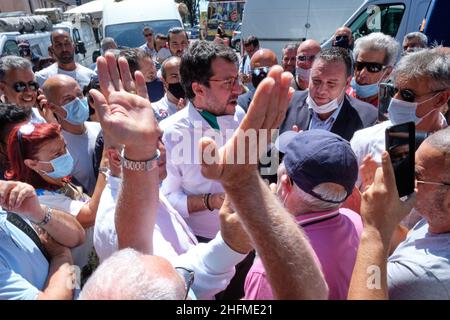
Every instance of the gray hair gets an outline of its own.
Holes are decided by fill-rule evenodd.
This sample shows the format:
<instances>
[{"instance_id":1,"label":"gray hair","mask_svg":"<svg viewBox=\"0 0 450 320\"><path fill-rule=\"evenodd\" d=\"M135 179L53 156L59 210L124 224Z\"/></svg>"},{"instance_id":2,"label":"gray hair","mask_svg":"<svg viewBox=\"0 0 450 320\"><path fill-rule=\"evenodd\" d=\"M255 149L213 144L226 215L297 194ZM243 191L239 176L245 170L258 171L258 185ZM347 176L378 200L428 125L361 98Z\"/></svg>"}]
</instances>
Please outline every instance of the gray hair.
<instances>
[{"instance_id":1,"label":"gray hair","mask_svg":"<svg viewBox=\"0 0 450 320\"><path fill-rule=\"evenodd\" d=\"M403 41L417 38L419 40L422 47L423 48L429 47L428 46L428 37L424 34L420 32L413 32L406 34L403 40Z\"/></svg>"},{"instance_id":2,"label":"gray hair","mask_svg":"<svg viewBox=\"0 0 450 320\"><path fill-rule=\"evenodd\" d=\"M172 281L165 277L159 277L148 270L143 260L144 255L133 249L128 248L116 252L102 263L86 283L79 297L82 300L104 300L109 299L132 300L180 300L184 299L185 290L183 281Z\"/></svg>"},{"instance_id":3,"label":"gray hair","mask_svg":"<svg viewBox=\"0 0 450 320\"><path fill-rule=\"evenodd\" d=\"M447 128L434 133L425 140L427 144L443 153L445 158L445 165L442 169L442 173L445 177L444 179L450 178L450 127Z\"/></svg>"},{"instance_id":4,"label":"gray hair","mask_svg":"<svg viewBox=\"0 0 450 320\"><path fill-rule=\"evenodd\" d=\"M386 53L384 64L388 66L394 66L396 62L400 46L398 42L393 38L380 32L375 32L366 36L359 38L355 41L354 54L354 60L357 61L358 55L362 50L375 51L385 51Z\"/></svg>"},{"instance_id":5,"label":"gray hair","mask_svg":"<svg viewBox=\"0 0 450 320\"><path fill-rule=\"evenodd\" d=\"M112 37L105 37L101 42L101 49L104 54L108 49L116 49L117 47L117 45L115 41Z\"/></svg>"},{"instance_id":6,"label":"gray hair","mask_svg":"<svg viewBox=\"0 0 450 320\"><path fill-rule=\"evenodd\" d=\"M0 81L3 81L5 77L7 72L14 69L22 69L20 70L27 69L32 70L32 65L30 61L24 58L16 56L5 56L1 58L0 59Z\"/></svg>"},{"instance_id":7,"label":"gray hair","mask_svg":"<svg viewBox=\"0 0 450 320\"><path fill-rule=\"evenodd\" d=\"M403 79L401 81L416 80L424 81L424 85L428 85L428 89L437 91L440 90L450 89L450 54L445 52L441 47L431 49L425 49L408 54L401 58L394 70L394 77ZM429 79L431 81L425 81Z\"/></svg>"},{"instance_id":8,"label":"gray hair","mask_svg":"<svg viewBox=\"0 0 450 320\"><path fill-rule=\"evenodd\" d=\"M284 46L282 50L282 54L284 55L285 51L289 50L293 50L293 49L297 51L300 44L298 43L291 42L289 43L288 43Z\"/></svg>"}]
</instances>

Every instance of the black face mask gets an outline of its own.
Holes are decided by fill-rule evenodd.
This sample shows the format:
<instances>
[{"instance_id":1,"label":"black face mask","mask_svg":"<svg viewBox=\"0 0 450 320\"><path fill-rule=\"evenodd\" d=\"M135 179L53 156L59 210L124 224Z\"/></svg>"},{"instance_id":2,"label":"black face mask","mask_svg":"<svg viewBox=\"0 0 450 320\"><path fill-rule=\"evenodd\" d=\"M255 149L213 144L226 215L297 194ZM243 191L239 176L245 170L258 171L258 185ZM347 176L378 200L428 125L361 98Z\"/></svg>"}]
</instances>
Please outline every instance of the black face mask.
<instances>
[{"instance_id":1,"label":"black face mask","mask_svg":"<svg viewBox=\"0 0 450 320\"><path fill-rule=\"evenodd\" d=\"M340 47L346 49L351 49L351 47L349 43L349 38L346 36L337 36L335 39L333 46L336 47Z\"/></svg>"},{"instance_id":2,"label":"black face mask","mask_svg":"<svg viewBox=\"0 0 450 320\"><path fill-rule=\"evenodd\" d=\"M175 98L180 99L185 97L185 92L183 87L182 87L181 83L177 82L179 83L174 83L168 84L168 90Z\"/></svg>"},{"instance_id":3,"label":"black face mask","mask_svg":"<svg viewBox=\"0 0 450 320\"><path fill-rule=\"evenodd\" d=\"M252 83L255 89L256 89L259 84L261 83L264 78L266 78L269 71L269 67L259 67L261 68L257 68L252 71Z\"/></svg>"}]
</instances>

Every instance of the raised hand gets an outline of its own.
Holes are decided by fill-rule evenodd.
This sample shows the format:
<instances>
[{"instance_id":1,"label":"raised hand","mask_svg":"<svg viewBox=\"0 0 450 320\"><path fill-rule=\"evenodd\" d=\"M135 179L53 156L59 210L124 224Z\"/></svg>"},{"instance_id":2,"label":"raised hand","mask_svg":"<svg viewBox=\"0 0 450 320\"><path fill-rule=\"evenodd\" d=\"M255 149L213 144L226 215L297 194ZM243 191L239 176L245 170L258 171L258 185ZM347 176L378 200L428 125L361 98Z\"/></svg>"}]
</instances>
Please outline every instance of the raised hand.
<instances>
[{"instance_id":1,"label":"raised hand","mask_svg":"<svg viewBox=\"0 0 450 320\"><path fill-rule=\"evenodd\" d=\"M397 191L394 171L388 153L384 152L382 156L382 167L376 170L374 181L372 185L362 194L361 213L365 228L376 228L380 233L384 241L389 242L396 227L405 216L409 214L413 207L415 202L415 193L410 196L407 201L401 201Z\"/></svg>"},{"instance_id":2,"label":"raised hand","mask_svg":"<svg viewBox=\"0 0 450 320\"><path fill-rule=\"evenodd\" d=\"M132 79L128 64L125 58L120 57L117 63L113 54L107 52L105 57L99 57L97 61L99 80L101 91L91 89L90 93L94 100L94 104L104 131L111 139L113 143L124 145L127 157L134 160L145 160L153 156L155 153L161 132L155 119L150 101L148 99L144 76L138 70L135 75L136 82Z\"/></svg>"},{"instance_id":3,"label":"raised hand","mask_svg":"<svg viewBox=\"0 0 450 320\"><path fill-rule=\"evenodd\" d=\"M43 220L45 213L42 209L34 188L30 185L25 183L14 181L4 181L0 180L0 206L9 211L26 216L32 220L39 222Z\"/></svg>"},{"instance_id":4,"label":"raised hand","mask_svg":"<svg viewBox=\"0 0 450 320\"><path fill-rule=\"evenodd\" d=\"M364 191L367 190L374 181L375 173L378 167L379 167L377 163L375 161L370 154L365 156L359 170L360 170L360 175L362 183L362 187Z\"/></svg>"},{"instance_id":5,"label":"raised hand","mask_svg":"<svg viewBox=\"0 0 450 320\"><path fill-rule=\"evenodd\" d=\"M199 146L201 154L202 164L202 174L207 178L219 180L223 183L231 182L235 182L248 173L253 173L257 168L259 156L266 151L267 144L270 142L272 130L278 129L285 116L290 99L294 91L290 87L290 82L292 78L292 74L286 72L279 66L273 66L267 77L259 84L246 115L239 127L235 132L230 140L219 150L213 140L209 138L203 138L200 142Z\"/></svg>"}]
</instances>

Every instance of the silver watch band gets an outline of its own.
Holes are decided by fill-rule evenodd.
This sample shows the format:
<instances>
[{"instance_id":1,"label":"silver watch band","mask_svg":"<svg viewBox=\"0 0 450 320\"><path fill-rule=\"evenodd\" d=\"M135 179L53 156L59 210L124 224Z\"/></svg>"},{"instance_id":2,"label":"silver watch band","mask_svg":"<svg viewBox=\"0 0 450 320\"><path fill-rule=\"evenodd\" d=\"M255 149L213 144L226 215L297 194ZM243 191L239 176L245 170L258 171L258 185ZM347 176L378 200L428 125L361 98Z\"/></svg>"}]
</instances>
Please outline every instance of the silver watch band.
<instances>
[{"instance_id":1,"label":"silver watch band","mask_svg":"<svg viewBox=\"0 0 450 320\"><path fill-rule=\"evenodd\" d=\"M46 213L43 220L35 224L39 226L39 227L43 227L44 226L51 220L52 214L52 209L50 207L46 206L47 208Z\"/></svg>"},{"instance_id":2,"label":"silver watch band","mask_svg":"<svg viewBox=\"0 0 450 320\"><path fill-rule=\"evenodd\" d=\"M121 157L121 164L123 168L133 171L149 171L158 166L158 164L157 163L160 157L160 152L157 148L156 152L155 157L154 155L151 159L144 161L136 161L128 159L124 156L124 150L122 150Z\"/></svg>"}]
</instances>

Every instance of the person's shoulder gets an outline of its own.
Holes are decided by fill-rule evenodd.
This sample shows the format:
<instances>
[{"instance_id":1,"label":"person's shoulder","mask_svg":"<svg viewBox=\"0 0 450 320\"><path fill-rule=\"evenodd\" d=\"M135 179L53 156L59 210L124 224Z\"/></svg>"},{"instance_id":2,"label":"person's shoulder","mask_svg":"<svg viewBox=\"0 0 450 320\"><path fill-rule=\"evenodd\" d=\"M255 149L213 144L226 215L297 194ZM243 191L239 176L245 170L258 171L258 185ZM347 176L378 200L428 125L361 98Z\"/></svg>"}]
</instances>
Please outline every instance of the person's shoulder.
<instances>
[{"instance_id":1,"label":"person's shoulder","mask_svg":"<svg viewBox=\"0 0 450 320\"><path fill-rule=\"evenodd\" d=\"M369 127L356 131L353 136L352 141L356 141L360 140L365 141L373 141L379 139L385 139L385 129L393 124L389 121L385 121L380 123L379 123Z\"/></svg>"},{"instance_id":2,"label":"person's shoulder","mask_svg":"<svg viewBox=\"0 0 450 320\"><path fill-rule=\"evenodd\" d=\"M298 90L297 91L296 90L292 96L292 98L290 104L291 106L295 106L298 107L304 105L304 101L305 103L307 96L308 98L308 90L302 90L304 91Z\"/></svg>"},{"instance_id":3,"label":"person's shoulder","mask_svg":"<svg viewBox=\"0 0 450 320\"><path fill-rule=\"evenodd\" d=\"M53 63L53 64L35 73L36 77L44 77L46 76L57 72L57 63Z\"/></svg>"},{"instance_id":4,"label":"person's shoulder","mask_svg":"<svg viewBox=\"0 0 450 320\"><path fill-rule=\"evenodd\" d=\"M159 123L160 128L164 131L164 135L175 132L180 129L190 127L189 110L189 106L186 106L186 107L167 118L163 120Z\"/></svg>"},{"instance_id":5,"label":"person's shoulder","mask_svg":"<svg viewBox=\"0 0 450 320\"><path fill-rule=\"evenodd\" d=\"M100 131L101 131L101 127L100 123L91 121L87 121L83 124L85 124L86 129L89 136L94 136L95 139L97 139L97 137Z\"/></svg>"},{"instance_id":6,"label":"person's shoulder","mask_svg":"<svg viewBox=\"0 0 450 320\"><path fill-rule=\"evenodd\" d=\"M77 72L80 72L88 74L90 76L95 76L96 74L94 70L93 72L93 70L82 65L77 63Z\"/></svg>"},{"instance_id":7,"label":"person's shoulder","mask_svg":"<svg viewBox=\"0 0 450 320\"><path fill-rule=\"evenodd\" d=\"M346 98L349 103L358 113L371 115L376 117L378 114L378 109L373 106L373 105L346 94Z\"/></svg>"}]
</instances>

